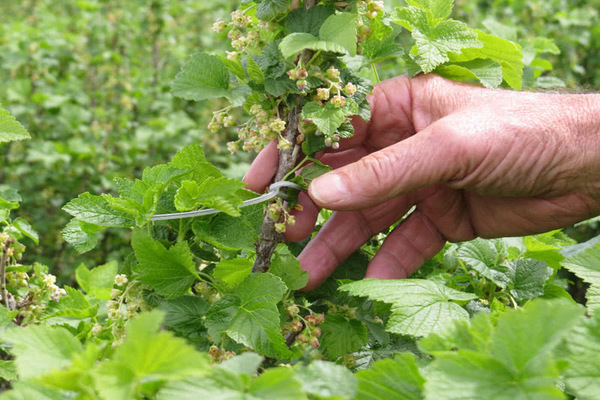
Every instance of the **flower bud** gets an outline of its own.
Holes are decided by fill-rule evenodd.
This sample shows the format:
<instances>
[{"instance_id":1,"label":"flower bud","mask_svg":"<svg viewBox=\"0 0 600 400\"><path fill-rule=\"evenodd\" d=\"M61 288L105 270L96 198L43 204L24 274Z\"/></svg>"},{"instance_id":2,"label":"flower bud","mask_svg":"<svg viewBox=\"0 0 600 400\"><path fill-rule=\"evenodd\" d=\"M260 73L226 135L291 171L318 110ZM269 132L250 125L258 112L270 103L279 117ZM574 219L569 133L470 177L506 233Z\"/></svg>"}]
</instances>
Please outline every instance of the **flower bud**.
<instances>
[{"instance_id":1,"label":"flower bud","mask_svg":"<svg viewBox=\"0 0 600 400\"><path fill-rule=\"evenodd\" d=\"M345 106L346 104L346 98L342 96L338 95L336 95L331 99L331 103L335 106L340 108Z\"/></svg>"},{"instance_id":2,"label":"flower bud","mask_svg":"<svg viewBox=\"0 0 600 400\"><path fill-rule=\"evenodd\" d=\"M326 75L327 78L333 81L337 81L339 79L340 75L340 71L334 67L332 66L327 70L325 75Z\"/></svg>"},{"instance_id":3,"label":"flower bud","mask_svg":"<svg viewBox=\"0 0 600 400\"><path fill-rule=\"evenodd\" d=\"M311 346L316 349L317 348L321 345L320 344L319 340L315 337L312 337L310 341Z\"/></svg>"},{"instance_id":4,"label":"flower bud","mask_svg":"<svg viewBox=\"0 0 600 400\"><path fill-rule=\"evenodd\" d=\"M325 88L318 88L317 90L317 94L316 96L317 100L325 101L329 99L330 95L330 93L329 89Z\"/></svg>"},{"instance_id":5,"label":"flower bud","mask_svg":"<svg viewBox=\"0 0 600 400\"><path fill-rule=\"evenodd\" d=\"M348 82L344 87L344 89L343 90L346 95L350 96L354 95L357 89L355 85L351 82Z\"/></svg>"},{"instance_id":6,"label":"flower bud","mask_svg":"<svg viewBox=\"0 0 600 400\"><path fill-rule=\"evenodd\" d=\"M218 33L223 32L226 27L226 23L225 22L221 20L217 20L212 26L212 31L216 32Z\"/></svg>"},{"instance_id":7,"label":"flower bud","mask_svg":"<svg viewBox=\"0 0 600 400\"><path fill-rule=\"evenodd\" d=\"M103 330L103 326L97 323L96 324L95 323L91 329L91 332L93 336L100 336Z\"/></svg>"},{"instance_id":8,"label":"flower bud","mask_svg":"<svg viewBox=\"0 0 600 400\"><path fill-rule=\"evenodd\" d=\"M114 282L116 286L122 286L128 283L128 279L126 275L124 274L119 274L115 276Z\"/></svg>"},{"instance_id":9,"label":"flower bud","mask_svg":"<svg viewBox=\"0 0 600 400\"><path fill-rule=\"evenodd\" d=\"M237 142L233 141L231 141L227 143L227 147L228 151L232 154L236 153L238 149L238 146Z\"/></svg>"},{"instance_id":10,"label":"flower bud","mask_svg":"<svg viewBox=\"0 0 600 400\"><path fill-rule=\"evenodd\" d=\"M276 225L275 223L275 228L276 232L281 233L285 233L286 229L286 224L284 223L277 223Z\"/></svg>"},{"instance_id":11,"label":"flower bud","mask_svg":"<svg viewBox=\"0 0 600 400\"><path fill-rule=\"evenodd\" d=\"M286 125L285 121L284 121L279 118L275 118L277 119L272 120L269 125L272 130L279 133L284 131L286 127Z\"/></svg>"},{"instance_id":12,"label":"flower bud","mask_svg":"<svg viewBox=\"0 0 600 400\"><path fill-rule=\"evenodd\" d=\"M284 138L280 138L278 144L277 148L281 150L288 150L292 147L292 143L286 139Z\"/></svg>"},{"instance_id":13,"label":"flower bud","mask_svg":"<svg viewBox=\"0 0 600 400\"><path fill-rule=\"evenodd\" d=\"M287 312L289 316L293 318L294 317L299 314L299 307L295 304L294 304L287 307Z\"/></svg>"},{"instance_id":14,"label":"flower bud","mask_svg":"<svg viewBox=\"0 0 600 400\"><path fill-rule=\"evenodd\" d=\"M234 117L232 116L227 116L224 121L223 123L224 127L232 127L236 125L236 121Z\"/></svg>"},{"instance_id":15,"label":"flower bud","mask_svg":"<svg viewBox=\"0 0 600 400\"><path fill-rule=\"evenodd\" d=\"M297 86L298 90L303 91L307 88L307 84L308 84L306 80L302 79L301 79L297 81Z\"/></svg>"},{"instance_id":16,"label":"flower bud","mask_svg":"<svg viewBox=\"0 0 600 400\"><path fill-rule=\"evenodd\" d=\"M308 73L306 69L304 68L299 68L297 71L297 75L299 79L306 79L308 77Z\"/></svg>"},{"instance_id":17,"label":"flower bud","mask_svg":"<svg viewBox=\"0 0 600 400\"><path fill-rule=\"evenodd\" d=\"M239 53L234 51L233 52L227 51L226 52L226 58L231 61L238 61L239 59Z\"/></svg>"}]
</instances>

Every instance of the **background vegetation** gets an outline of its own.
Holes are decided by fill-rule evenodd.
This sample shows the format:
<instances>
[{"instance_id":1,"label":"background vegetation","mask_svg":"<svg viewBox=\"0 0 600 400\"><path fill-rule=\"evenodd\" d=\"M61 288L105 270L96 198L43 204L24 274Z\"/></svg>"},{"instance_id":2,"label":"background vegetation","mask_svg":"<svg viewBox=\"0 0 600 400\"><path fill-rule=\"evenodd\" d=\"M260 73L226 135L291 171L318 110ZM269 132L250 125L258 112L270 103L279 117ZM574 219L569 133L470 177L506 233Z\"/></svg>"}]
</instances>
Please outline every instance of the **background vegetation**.
<instances>
[{"instance_id":1,"label":"background vegetation","mask_svg":"<svg viewBox=\"0 0 600 400\"><path fill-rule=\"evenodd\" d=\"M268 292L257 308L279 314L281 321L272 330L281 342L280 325L292 340L293 359L299 363L320 357L357 370L376 364L375 368L358 374L360 399L370 398L369 382L394 373L402 375L386 383L412 378L414 398L420 398L424 380L419 373L435 358L428 398L438 393L462 399L463 391L452 392L451 382L469 381L475 360L504 380L504 367L525 378L543 371L547 390L561 374L582 400L593 396L578 379L589 377L574 360L587 368L597 362L584 347L598 346L599 338L591 339L600 322L599 317L582 322L584 309L556 298L588 302L589 314L600 305L597 272L600 256L598 219L542 235L449 245L415 274L422 282L407 281L390 288L379 282L342 284L359 278L366 262L377 251L385 235L375 237L347 261L336 277L310 295L294 297L304 278L294 257L305 243L277 247L273 274L249 275L248 243L237 246L215 242L200 225L181 227L176 240L185 242L186 231L201 238L189 249L175 244L167 249L172 227L156 224L152 238L135 230L131 253L129 230L102 230L97 248L81 256L60 235L70 217L61 208L82 192L116 194L115 178L141 177L144 168L168 162L181 148L188 148L164 170L182 168L199 153L193 144L203 144L206 160L214 164L227 176L241 179L252 156L227 152L225 143L235 137L233 128L211 133L206 127L225 100L189 102L171 95L171 82L190 55L201 51L211 53L230 49L226 34L210 32L213 21L223 18L240 5L240 0L62 0L26 0L4 4L0 19L0 103L29 130L33 139L0 144L0 208L14 209L19 199L9 188L18 190L22 201L8 225L28 246L20 265L10 265L8 281L21 313L13 315L0 306L0 334L13 320L23 325L45 321L38 329L4 335L2 345L12 345L11 354L1 352L0 379L36 377L34 350L42 354L47 341L54 341L61 354L51 354L47 360L69 366L64 375L40 373L43 381L26 380L15 393L34 393L39 382L58 391L84 393L93 379L101 398L120 398L110 391L119 379L128 382L126 392L138 389L137 398L150 398L162 384L177 376L211 375L212 387L224 390L222 382L235 382L240 392L251 393L267 386L275 400L277 390L290 393L290 386L275 387L274 382L302 381L304 391L316 398L329 398L325 393L306 385L320 376L342 398L353 398L343 391L348 372L316 363L297 369L292 380L283 369L274 369L249 383L258 366L268 367L275 359L262 359L225 334L219 308L252 299L251 290ZM524 90L598 90L600 86L600 1L544 0L456 0L452 17L520 45L524 56ZM437 336L435 332L417 344L417 338L433 333L411 321L397 322L398 313L410 311L410 301L430 307L443 303L449 314L456 312L464 322ZM176 291L160 286L166 277L144 275L136 263L151 265L158 253L168 261L180 258L185 282ZM541 327L530 349L531 365L511 365L502 354L517 357L524 352L512 344L530 339L529 327ZM159 353L166 342L179 357L147 363L157 370L142 370L145 358L135 349L141 346ZM210 388L174 383L162 392L163 399L188 393L211 395ZM388 78L407 68L405 57L378 64L380 78ZM249 340L261 354L286 359L289 348L271 349L269 340ZM207 372L207 358L192 350L209 351L211 362L227 361L237 352L246 355L224 368ZM558 346L568 327L579 324L572 342ZM415 297L393 298L402 284L408 293L416 284ZM84 383L81 387L61 387L63 380L75 376ZM167 320L158 312L143 313L130 324L129 319L156 306L169 313ZM406 49L412 35L404 29L397 39ZM386 1L386 8L405 5L404 0ZM162 320L172 333L156 334ZM113 376L111 371L127 371L131 376ZM298 276L284 276L286 264ZM439 299L427 297L442 286ZM40 234L38 238L24 221L28 220ZM548 343L552 343L557 359L551 358ZM141 281L128 282L126 276L137 276ZM396 352L406 352L392 360L387 359ZM329 216L323 211L320 225ZM93 365L95 376L86 375ZM530 301L538 296L548 301ZM370 69L363 76L373 78Z\"/></svg>"}]
</instances>

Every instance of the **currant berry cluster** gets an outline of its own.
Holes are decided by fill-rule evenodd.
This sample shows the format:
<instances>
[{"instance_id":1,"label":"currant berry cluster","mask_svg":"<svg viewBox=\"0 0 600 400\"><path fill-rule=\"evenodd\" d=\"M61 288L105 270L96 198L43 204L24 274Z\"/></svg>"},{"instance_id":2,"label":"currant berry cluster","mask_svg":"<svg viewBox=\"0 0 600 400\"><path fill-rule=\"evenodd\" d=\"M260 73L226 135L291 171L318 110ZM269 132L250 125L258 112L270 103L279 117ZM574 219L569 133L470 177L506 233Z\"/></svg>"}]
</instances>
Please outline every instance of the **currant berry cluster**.
<instances>
[{"instance_id":1,"label":"currant berry cluster","mask_svg":"<svg viewBox=\"0 0 600 400\"><path fill-rule=\"evenodd\" d=\"M292 304L287 307L287 314L293 319L282 327L283 334L296 334L294 343L297 345L309 345L313 348L317 349L320 345L319 338L321 335L321 329L317 326L325 321L325 315L320 313L314 314L312 313L303 317L300 313L300 308L296 304Z\"/></svg>"},{"instance_id":2,"label":"currant berry cluster","mask_svg":"<svg viewBox=\"0 0 600 400\"><path fill-rule=\"evenodd\" d=\"M272 140L278 140L278 149L285 150L290 149L293 144L282 136L286 129L286 122L280 117L275 109L266 109L260 104L255 104L250 107L249 112L250 118L242 125L237 128L239 140L235 142L228 142L228 149L236 152L238 143L243 141L242 149L245 151L259 151Z\"/></svg>"}]
</instances>

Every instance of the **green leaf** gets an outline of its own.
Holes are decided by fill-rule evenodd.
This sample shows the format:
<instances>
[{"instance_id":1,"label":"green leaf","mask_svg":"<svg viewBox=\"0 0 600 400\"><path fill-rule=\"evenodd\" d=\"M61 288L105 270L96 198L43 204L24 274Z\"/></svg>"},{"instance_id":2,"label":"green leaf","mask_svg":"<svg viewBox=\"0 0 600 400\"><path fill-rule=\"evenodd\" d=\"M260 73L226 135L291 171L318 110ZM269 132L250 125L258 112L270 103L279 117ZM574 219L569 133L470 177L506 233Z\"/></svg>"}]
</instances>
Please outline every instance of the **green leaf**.
<instances>
[{"instance_id":1,"label":"green leaf","mask_svg":"<svg viewBox=\"0 0 600 400\"><path fill-rule=\"evenodd\" d=\"M249 392L251 396L257 399L272 400L308 400L299 381L295 378L294 371L289 368L276 368L267 370L257 378L251 382Z\"/></svg>"},{"instance_id":2,"label":"green leaf","mask_svg":"<svg viewBox=\"0 0 600 400\"><path fill-rule=\"evenodd\" d=\"M600 315L596 314L593 318L585 320L585 322L577 326L567 340L567 346L570 352L569 360L569 365L564 374L567 386L572 389L578 400L592 400L596 398L600 392L600 359L597 354L600 354Z\"/></svg>"},{"instance_id":3,"label":"green leaf","mask_svg":"<svg viewBox=\"0 0 600 400\"><path fill-rule=\"evenodd\" d=\"M180 169L184 169L189 171L185 178L187 180L193 180L198 183L202 183L209 177L217 178L222 176L221 172L214 166L207 162L202 145L194 144L185 147L177 153L168 165Z\"/></svg>"},{"instance_id":4,"label":"green leaf","mask_svg":"<svg viewBox=\"0 0 600 400\"><path fill-rule=\"evenodd\" d=\"M428 379L425 385L425 398L430 399L442 398L449 399L483 398L496 400L525 399L564 399L563 394L556 385L558 377L558 368L552 357L552 352L559 342L573 329L573 325L582 315L582 309L566 301L555 300L551 301L531 301L523 310L512 310L500 316L496 330L492 333L490 351L482 352L467 350L450 351L438 354L428 370Z\"/></svg>"},{"instance_id":5,"label":"green leaf","mask_svg":"<svg viewBox=\"0 0 600 400\"><path fill-rule=\"evenodd\" d=\"M330 136L336 133L337 129L341 126L345 119L349 114L346 113L344 108L335 107L331 102L326 103L324 106L314 101L306 104L303 108L302 113L302 117L306 119L312 119L317 128L325 134L325 135Z\"/></svg>"},{"instance_id":6,"label":"green leaf","mask_svg":"<svg viewBox=\"0 0 600 400\"><path fill-rule=\"evenodd\" d=\"M489 279L499 286L503 288L507 287L510 279L507 275L508 271L506 267L497 264L504 255L504 254L498 250L502 248L502 242L499 240L489 240L478 238L477 239L461 244L457 251L457 257L485 277Z\"/></svg>"},{"instance_id":7,"label":"green leaf","mask_svg":"<svg viewBox=\"0 0 600 400\"><path fill-rule=\"evenodd\" d=\"M87 223L73 218L64 228L61 233L64 239L70 244L81 254L91 250L96 247L98 241L97 232L105 228L96 225Z\"/></svg>"},{"instance_id":8,"label":"green leaf","mask_svg":"<svg viewBox=\"0 0 600 400\"><path fill-rule=\"evenodd\" d=\"M27 237L31 239L37 244L39 244L39 236L38 234L27 221L22 218L18 218L12 221L12 225L22 234Z\"/></svg>"},{"instance_id":9,"label":"green leaf","mask_svg":"<svg viewBox=\"0 0 600 400\"><path fill-rule=\"evenodd\" d=\"M239 59L235 60L231 60L221 55L216 55L219 59L228 70L237 78L243 81L247 80L246 79L246 73L244 69L240 60Z\"/></svg>"},{"instance_id":10,"label":"green leaf","mask_svg":"<svg viewBox=\"0 0 600 400\"><path fill-rule=\"evenodd\" d=\"M246 258L238 258L234 259L226 259L222 260L217 264L213 273L213 277L218 281L226 284L231 287L236 287L251 273L253 266L253 262Z\"/></svg>"},{"instance_id":11,"label":"green leaf","mask_svg":"<svg viewBox=\"0 0 600 400\"><path fill-rule=\"evenodd\" d=\"M209 374L205 375L201 379L195 378L169 383L158 393L157 400L196 400L200 399L223 400L244 400L247 398L244 394L247 382L245 377L223 368L212 368Z\"/></svg>"},{"instance_id":12,"label":"green leaf","mask_svg":"<svg viewBox=\"0 0 600 400\"><path fill-rule=\"evenodd\" d=\"M25 129L7 110L0 108L0 143L18 140L30 139L29 133Z\"/></svg>"},{"instance_id":13,"label":"green leaf","mask_svg":"<svg viewBox=\"0 0 600 400\"><path fill-rule=\"evenodd\" d=\"M288 358L291 354L281 333L277 304L282 298L287 289L281 279L269 273L263 274L251 274L240 284L235 294L225 296L214 304L207 314L206 325L209 329L209 334L214 335L223 332L237 342L253 348L261 354L269 357Z\"/></svg>"},{"instance_id":14,"label":"green leaf","mask_svg":"<svg viewBox=\"0 0 600 400\"><path fill-rule=\"evenodd\" d=\"M330 360L334 360L347 354L358 350L367 343L368 337L368 328L361 322L354 319L350 319L338 314L328 314L321 326L322 335L321 338L321 350Z\"/></svg>"},{"instance_id":15,"label":"green leaf","mask_svg":"<svg viewBox=\"0 0 600 400\"><path fill-rule=\"evenodd\" d=\"M181 71L176 77L172 86L172 95L185 99L198 101L218 97L226 97L230 95L229 86L229 73L227 69L217 57L203 53L198 53L193 55L189 61L184 65Z\"/></svg>"},{"instance_id":16,"label":"green leaf","mask_svg":"<svg viewBox=\"0 0 600 400\"><path fill-rule=\"evenodd\" d=\"M510 370L516 373L521 373L525 376L534 376L547 370L545 365L551 361L553 348L572 330L576 323L583 315L583 308L563 299L558 299L547 301L531 301L524 308L505 313L499 318L495 331L492 335L491 346L491 354Z\"/></svg>"},{"instance_id":17,"label":"green leaf","mask_svg":"<svg viewBox=\"0 0 600 400\"><path fill-rule=\"evenodd\" d=\"M210 366L206 356L198 352L182 339L174 337L170 332L158 332L164 316L163 312L153 311L141 314L130 321L127 327L127 335L123 344L117 347L111 360L103 363L95 370L96 388L105 399L126 400L135 398L135 393L141 393L140 386L149 382L159 382L172 379L183 379L189 376L199 376L204 374L209 370Z\"/></svg>"},{"instance_id":18,"label":"green leaf","mask_svg":"<svg viewBox=\"0 0 600 400\"><path fill-rule=\"evenodd\" d=\"M113 209L103 197L99 196L94 196L87 192L81 194L75 199L63 206L63 210L67 212L76 218L87 223L105 227L111 227L130 228L136 224L130 215Z\"/></svg>"},{"instance_id":19,"label":"green leaf","mask_svg":"<svg viewBox=\"0 0 600 400\"><path fill-rule=\"evenodd\" d=\"M5 380L8 381L16 380L17 378L17 368L15 362L11 360L9 361L4 360L0 360L0 378Z\"/></svg>"},{"instance_id":20,"label":"green leaf","mask_svg":"<svg viewBox=\"0 0 600 400\"><path fill-rule=\"evenodd\" d=\"M489 353L491 337L494 328L489 314L482 312L477 314L470 320L459 320L450 325L438 332L434 332L423 338L419 341L418 346L421 351L435 356L441 352L445 352L457 350L469 350Z\"/></svg>"},{"instance_id":21,"label":"green leaf","mask_svg":"<svg viewBox=\"0 0 600 400\"><path fill-rule=\"evenodd\" d=\"M247 57L247 70L248 74L253 81L259 84L263 84L265 80L265 76L259 65L257 63L252 57Z\"/></svg>"},{"instance_id":22,"label":"green leaf","mask_svg":"<svg viewBox=\"0 0 600 400\"><path fill-rule=\"evenodd\" d=\"M449 53L459 53L462 49L471 48L482 47L481 43L477 40L477 34L471 30L463 23L458 21L448 20L440 23L430 30L423 32L417 29L411 33L416 43L418 57L417 61L423 72L428 73L434 70L437 66L446 62L450 61Z\"/></svg>"},{"instance_id":23,"label":"green leaf","mask_svg":"<svg viewBox=\"0 0 600 400\"><path fill-rule=\"evenodd\" d=\"M92 308L82 292L67 286L63 287L66 291L67 295L60 298L59 303L50 303L45 311L44 320L48 325L68 323L71 322L78 325L81 319L93 317L97 314L98 305L93 306Z\"/></svg>"},{"instance_id":24,"label":"green leaf","mask_svg":"<svg viewBox=\"0 0 600 400\"><path fill-rule=\"evenodd\" d=\"M2 339L13 346L10 351L16 358L16 364L20 378L25 379L38 376L56 369L64 368L71 364L73 355L83 352L82 345L70 332L63 328L46 326L47 325L31 325L24 328L7 330L2 333Z\"/></svg>"},{"instance_id":25,"label":"green leaf","mask_svg":"<svg viewBox=\"0 0 600 400\"><path fill-rule=\"evenodd\" d=\"M258 240L263 219L263 207L261 204L252 206L241 208L241 217L232 217L225 214L221 214L210 217L201 218L194 222L192 226L194 233L198 239L205 241L219 248L230 250L245 250L255 252L255 241ZM245 192L245 200L256 196L252 192Z\"/></svg>"},{"instance_id":26,"label":"green leaf","mask_svg":"<svg viewBox=\"0 0 600 400\"><path fill-rule=\"evenodd\" d=\"M217 178L209 177L200 184L194 181L183 181L175 196L174 202L175 206L178 211L188 211L197 209L200 207L215 208L235 217L240 216L239 206L243 203L239 196L238 198L237 192L245 185L240 181L223 177Z\"/></svg>"},{"instance_id":27,"label":"green leaf","mask_svg":"<svg viewBox=\"0 0 600 400\"><path fill-rule=\"evenodd\" d=\"M324 164L317 160L314 160L313 163L303 168L299 176L303 179L304 184L307 186L315 179L320 176L332 170L330 166Z\"/></svg>"},{"instance_id":28,"label":"green leaf","mask_svg":"<svg viewBox=\"0 0 600 400\"><path fill-rule=\"evenodd\" d=\"M336 10L330 6L323 6L319 5L309 8L310 9L300 8L294 10L287 15L285 21L285 27L292 33L308 33L314 36L318 36L320 29L323 24Z\"/></svg>"},{"instance_id":29,"label":"green leaf","mask_svg":"<svg viewBox=\"0 0 600 400\"><path fill-rule=\"evenodd\" d=\"M246 352L224 361L219 365L222 368L235 373L242 374L251 375L255 374L261 365L264 359L263 357L255 353L250 352Z\"/></svg>"},{"instance_id":30,"label":"green leaf","mask_svg":"<svg viewBox=\"0 0 600 400\"><path fill-rule=\"evenodd\" d=\"M460 53L450 54L450 59L453 63L458 62L465 62L477 59L487 59L498 62L502 65L503 78L510 87L517 90L521 89L522 84L523 66L523 55L520 48L517 44L501 38L483 33L482 31L476 30L477 40L484 45L477 48L464 48Z\"/></svg>"},{"instance_id":31,"label":"green leaf","mask_svg":"<svg viewBox=\"0 0 600 400\"><path fill-rule=\"evenodd\" d=\"M305 392L319 399L325 399L348 400L353 399L357 390L357 380L347 368L333 363L319 360L316 360L307 366L299 365L296 370L296 376L302 383L303 388Z\"/></svg>"},{"instance_id":32,"label":"green leaf","mask_svg":"<svg viewBox=\"0 0 600 400\"><path fill-rule=\"evenodd\" d=\"M497 88L503 81L501 64L491 60L476 59L468 62L439 66L435 71L436 73L449 79L460 81L477 80L486 88Z\"/></svg>"},{"instance_id":33,"label":"green leaf","mask_svg":"<svg viewBox=\"0 0 600 400\"><path fill-rule=\"evenodd\" d=\"M300 263L294 255L293 255L285 244L279 244L276 248L273 254L270 267L269 272L281 279L290 290L299 290L305 287L308 282L308 272L300 268Z\"/></svg>"},{"instance_id":34,"label":"green leaf","mask_svg":"<svg viewBox=\"0 0 600 400\"><path fill-rule=\"evenodd\" d=\"M149 237L142 230L134 230L132 236L132 244L139 266L134 266L134 271L140 275L138 279L151 287L159 294L169 299L171 299L185 295L198 277L192 254L186 241L179 242L167 250L160 242L156 241Z\"/></svg>"},{"instance_id":35,"label":"green leaf","mask_svg":"<svg viewBox=\"0 0 600 400\"><path fill-rule=\"evenodd\" d=\"M300 93L295 83L286 76L275 79L266 79L264 83L265 91L270 95L278 97L288 93Z\"/></svg>"},{"instance_id":36,"label":"green leaf","mask_svg":"<svg viewBox=\"0 0 600 400\"><path fill-rule=\"evenodd\" d=\"M275 17L288 11L290 4L290 0L263 0L259 2L258 7L256 13L257 18L265 20L270 20L275 18Z\"/></svg>"},{"instance_id":37,"label":"green leaf","mask_svg":"<svg viewBox=\"0 0 600 400\"><path fill-rule=\"evenodd\" d=\"M163 302L159 308L165 312L164 324L171 329L185 335L201 331L203 328L203 317L211 305L201 298L194 296L184 296L173 300Z\"/></svg>"},{"instance_id":38,"label":"green leaf","mask_svg":"<svg viewBox=\"0 0 600 400\"><path fill-rule=\"evenodd\" d=\"M592 285L586 294L588 301L588 308L593 312L600 309L600 304L596 301L589 301L591 299L590 295L595 296L600 289L600 243L596 243L596 244L580 252L569 257L562 261L561 265L565 268L573 273L584 281Z\"/></svg>"},{"instance_id":39,"label":"green leaf","mask_svg":"<svg viewBox=\"0 0 600 400\"><path fill-rule=\"evenodd\" d=\"M85 264L80 264L76 271L76 279L79 286L89 294L101 300L111 300L111 295L110 293L114 285L114 279L118 270L118 265L116 260L90 270L86 268Z\"/></svg>"},{"instance_id":40,"label":"green leaf","mask_svg":"<svg viewBox=\"0 0 600 400\"><path fill-rule=\"evenodd\" d=\"M381 301L392 305L392 312L386 328L389 332L415 336L423 336L441 329L456 319L468 320L468 312L453 301L465 302L477 298L474 294L456 291L436 282L416 279L392 280L384 280L367 279L343 285L338 289L352 295L367 297L373 300Z\"/></svg>"},{"instance_id":41,"label":"green leaf","mask_svg":"<svg viewBox=\"0 0 600 400\"><path fill-rule=\"evenodd\" d=\"M284 58L290 58L294 56L299 52L306 49L344 54L347 52L346 48L341 44L331 41L320 40L319 38L307 33L292 33L284 38L279 45L279 48Z\"/></svg>"},{"instance_id":42,"label":"green leaf","mask_svg":"<svg viewBox=\"0 0 600 400\"><path fill-rule=\"evenodd\" d=\"M265 78L273 79L282 76L286 71L286 66L285 61L279 49L279 41L273 41L266 44L261 54L257 57L256 61L265 75ZM285 74L283 78L288 78Z\"/></svg>"},{"instance_id":43,"label":"green leaf","mask_svg":"<svg viewBox=\"0 0 600 400\"><path fill-rule=\"evenodd\" d=\"M172 383L159 392L158 400L169 400L173 399L184 400L210 399L220 400L306 400L307 398L294 374L293 370L289 368L276 368L267 370L255 379L248 380L246 375L241 375L223 368L213 368L210 374L199 379L189 379L185 381Z\"/></svg>"},{"instance_id":44,"label":"green leaf","mask_svg":"<svg viewBox=\"0 0 600 400\"><path fill-rule=\"evenodd\" d=\"M407 0L408 4L422 9L427 11L433 18L445 19L449 17L452 11L453 7L453 0Z\"/></svg>"},{"instance_id":45,"label":"green leaf","mask_svg":"<svg viewBox=\"0 0 600 400\"><path fill-rule=\"evenodd\" d=\"M425 380L421 375L418 368L415 357L412 353L402 353L397 355L392 359L380 360L376 362L368 369L358 371L356 375L359 381L357 400L403 399L404 400L418 400L422 399L422 392Z\"/></svg>"},{"instance_id":46,"label":"green leaf","mask_svg":"<svg viewBox=\"0 0 600 400\"><path fill-rule=\"evenodd\" d=\"M13 389L5 392L0 395L0 399L5 400L63 400L66 398L67 394L59 390L31 382L25 381L21 381L13 383Z\"/></svg>"},{"instance_id":47,"label":"green leaf","mask_svg":"<svg viewBox=\"0 0 600 400\"><path fill-rule=\"evenodd\" d=\"M401 31L400 27L393 28L383 23L382 21L375 19L371 24L371 33L366 41L362 43L363 50L362 54L367 62L363 62L361 67L371 64L381 62L385 60L402 56L404 52L402 47L396 40Z\"/></svg>"},{"instance_id":48,"label":"green leaf","mask_svg":"<svg viewBox=\"0 0 600 400\"><path fill-rule=\"evenodd\" d=\"M520 302L529 299L543 295L545 283L549 279L553 272L552 268L549 268L545 262L537 260L527 259L520 259L509 262L507 265L511 273L511 288L510 292L515 299Z\"/></svg>"},{"instance_id":49,"label":"green leaf","mask_svg":"<svg viewBox=\"0 0 600 400\"><path fill-rule=\"evenodd\" d=\"M357 40L357 15L346 12L345 13L335 14L327 18L322 25L319 31L319 38L323 40L323 41L336 43L344 48L348 54L352 56L356 54Z\"/></svg>"},{"instance_id":50,"label":"green leaf","mask_svg":"<svg viewBox=\"0 0 600 400\"><path fill-rule=\"evenodd\" d=\"M7 210L15 209L19 207L19 202L23 200L16 190L12 188L7 186L1 185L0 188L0 209L9 209Z\"/></svg>"}]
</instances>

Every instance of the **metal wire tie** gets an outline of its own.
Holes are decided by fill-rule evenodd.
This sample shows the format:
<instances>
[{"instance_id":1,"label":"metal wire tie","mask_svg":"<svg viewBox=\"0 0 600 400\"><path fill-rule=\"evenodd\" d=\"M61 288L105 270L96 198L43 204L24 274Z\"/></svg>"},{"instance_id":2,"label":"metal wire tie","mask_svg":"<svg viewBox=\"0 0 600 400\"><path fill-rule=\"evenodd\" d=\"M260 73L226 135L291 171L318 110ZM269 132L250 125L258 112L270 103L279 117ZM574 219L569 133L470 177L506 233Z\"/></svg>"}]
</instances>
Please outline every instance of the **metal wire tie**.
<instances>
[{"instance_id":1,"label":"metal wire tie","mask_svg":"<svg viewBox=\"0 0 600 400\"><path fill-rule=\"evenodd\" d=\"M280 191L284 188L290 188L302 191L304 188L300 185L286 181L281 181L271 184L269 187L269 192L255 198L244 201L240 207L245 207L258 204L272 199L273 198L278 196L286 200L287 200L287 193ZM172 220L177 219L190 218L215 214L222 212L223 211L212 208L185 212L154 215L151 219L153 221Z\"/></svg>"}]
</instances>

